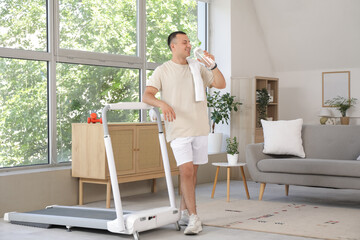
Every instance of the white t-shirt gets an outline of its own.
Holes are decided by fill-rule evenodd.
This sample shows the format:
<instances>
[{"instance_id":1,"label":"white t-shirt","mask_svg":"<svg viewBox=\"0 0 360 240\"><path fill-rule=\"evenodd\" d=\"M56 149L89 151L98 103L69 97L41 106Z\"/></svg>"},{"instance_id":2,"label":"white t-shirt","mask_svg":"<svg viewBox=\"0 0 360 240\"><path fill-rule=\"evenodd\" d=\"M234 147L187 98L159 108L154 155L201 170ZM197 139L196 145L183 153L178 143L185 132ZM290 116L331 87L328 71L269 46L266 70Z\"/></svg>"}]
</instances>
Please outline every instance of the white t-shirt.
<instances>
[{"instance_id":1,"label":"white t-shirt","mask_svg":"<svg viewBox=\"0 0 360 240\"><path fill-rule=\"evenodd\" d=\"M207 109L207 101L196 102L193 77L188 64L184 65L178 64L170 60L167 62L156 68L151 78L147 82L147 86L151 86L157 88L161 93L161 99L174 109L177 118L172 122L165 121L166 135L167 142L169 142L176 138L182 137L201 136L207 136L210 130ZM202 65L200 70L204 85L204 89L210 86L214 79L212 72L203 66Z\"/></svg>"}]
</instances>

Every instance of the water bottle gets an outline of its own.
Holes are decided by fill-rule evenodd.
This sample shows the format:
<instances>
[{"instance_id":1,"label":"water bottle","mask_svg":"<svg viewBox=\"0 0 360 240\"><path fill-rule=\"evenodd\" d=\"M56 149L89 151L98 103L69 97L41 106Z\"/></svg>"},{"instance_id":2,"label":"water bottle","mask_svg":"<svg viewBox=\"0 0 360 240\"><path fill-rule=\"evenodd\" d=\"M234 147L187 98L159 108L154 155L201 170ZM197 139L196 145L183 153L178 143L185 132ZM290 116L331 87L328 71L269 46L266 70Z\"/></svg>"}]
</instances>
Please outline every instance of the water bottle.
<instances>
[{"instance_id":1,"label":"water bottle","mask_svg":"<svg viewBox=\"0 0 360 240\"><path fill-rule=\"evenodd\" d=\"M216 64L213 59L204 55L204 51L201 48L197 47L196 47L194 51L194 53L195 57L199 59L205 66L206 67L211 70L215 69L217 65Z\"/></svg>"}]
</instances>

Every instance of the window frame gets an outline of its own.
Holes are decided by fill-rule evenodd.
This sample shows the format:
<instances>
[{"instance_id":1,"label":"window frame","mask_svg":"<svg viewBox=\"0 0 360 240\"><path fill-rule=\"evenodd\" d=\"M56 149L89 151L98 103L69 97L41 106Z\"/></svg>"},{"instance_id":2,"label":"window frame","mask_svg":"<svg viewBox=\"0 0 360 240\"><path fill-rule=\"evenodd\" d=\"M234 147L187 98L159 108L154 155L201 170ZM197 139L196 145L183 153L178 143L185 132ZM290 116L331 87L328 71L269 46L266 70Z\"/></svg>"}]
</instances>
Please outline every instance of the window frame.
<instances>
[{"instance_id":1,"label":"window frame","mask_svg":"<svg viewBox=\"0 0 360 240\"><path fill-rule=\"evenodd\" d=\"M47 30L47 51L39 51L25 50L2 47L0 47L0 58L10 58L28 60L47 61L48 83L48 110L48 164L7 167L0 168L0 172L5 172L15 170L41 168L58 166L56 167L70 166L72 162L58 162L57 157L57 121L56 116L57 112L56 89L56 63L66 63L90 65L116 67L132 69L139 69L140 72L139 77L139 97L141 101L146 85L146 70L153 70L163 63L146 62L146 0L137 0L137 56L131 56L103 53L89 52L77 50L61 49L59 43L59 15L59 0L46 0ZM203 14L205 18L201 20L204 27L204 48L208 50L209 36L209 8L210 0L196 0L200 3L204 3ZM140 112L140 122L146 121L146 113L144 110Z\"/></svg>"}]
</instances>

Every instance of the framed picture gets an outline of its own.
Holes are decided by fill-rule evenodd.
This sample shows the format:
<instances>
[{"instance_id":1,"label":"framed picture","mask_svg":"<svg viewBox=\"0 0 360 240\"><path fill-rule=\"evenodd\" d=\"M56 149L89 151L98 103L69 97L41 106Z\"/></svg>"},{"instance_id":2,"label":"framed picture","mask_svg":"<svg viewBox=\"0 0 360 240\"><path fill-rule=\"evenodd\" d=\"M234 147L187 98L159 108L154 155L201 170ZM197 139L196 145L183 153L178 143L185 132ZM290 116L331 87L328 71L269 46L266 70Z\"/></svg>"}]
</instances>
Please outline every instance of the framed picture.
<instances>
[{"instance_id":1,"label":"framed picture","mask_svg":"<svg viewBox=\"0 0 360 240\"><path fill-rule=\"evenodd\" d=\"M340 71L336 72L323 72L322 75L322 106L325 107L330 107L329 105L325 104L326 101L338 96L340 96L346 98L350 98L350 71Z\"/></svg>"}]
</instances>

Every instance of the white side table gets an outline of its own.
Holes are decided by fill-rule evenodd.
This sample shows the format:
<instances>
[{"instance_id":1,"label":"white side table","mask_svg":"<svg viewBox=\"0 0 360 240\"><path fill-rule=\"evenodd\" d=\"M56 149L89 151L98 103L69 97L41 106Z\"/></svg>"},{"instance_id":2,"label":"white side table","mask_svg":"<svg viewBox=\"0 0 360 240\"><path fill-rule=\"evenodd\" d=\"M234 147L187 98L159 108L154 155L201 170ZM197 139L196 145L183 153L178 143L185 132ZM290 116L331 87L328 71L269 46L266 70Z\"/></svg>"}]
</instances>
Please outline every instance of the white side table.
<instances>
[{"instance_id":1,"label":"white side table","mask_svg":"<svg viewBox=\"0 0 360 240\"><path fill-rule=\"evenodd\" d=\"M230 168L233 167L240 167L242 177L244 185L245 190L247 195L247 198L250 199L250 197L245 176L243 167L247 164L245 163L239 163L232 165L231 165L226 162L220 162L216 163L213 163L211 164L217 167L214 183L211 198L214 198L214 195L217 182L218 175L220 167L226 167L227 169L227 202L229 202L230 183Z\"/></svg>"}]
</instances>

